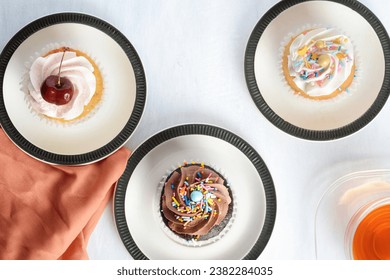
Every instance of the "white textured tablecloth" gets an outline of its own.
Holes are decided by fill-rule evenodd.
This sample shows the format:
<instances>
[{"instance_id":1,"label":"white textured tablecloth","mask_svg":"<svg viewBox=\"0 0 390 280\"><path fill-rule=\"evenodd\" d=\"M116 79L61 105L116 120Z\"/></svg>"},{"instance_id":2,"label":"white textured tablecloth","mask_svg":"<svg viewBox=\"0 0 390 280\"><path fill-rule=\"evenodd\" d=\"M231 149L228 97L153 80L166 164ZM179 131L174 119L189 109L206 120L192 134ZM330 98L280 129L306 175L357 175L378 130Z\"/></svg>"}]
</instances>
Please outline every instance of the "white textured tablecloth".
<instances>
[{"instance_id":1,"label":"white textured tablecloth","mask_svg":"<svg viewBox=\"0 0 390 280\"><path fill-rule=\"evenodd\" d=\"M246 86L244 71L244 54L248 39L254 27L263 14L278 1L274 0L129 0L76 0L62 1L40 0L2 0L0 4L0 49L2 50L10 38L25 25L38 18L55 12L74 11L86 13L102 18L120 30L134 45L143 63L147 80L147 102L144 114L138 128L127 144L130 149L134 149L149 137L163 129L183 123L206 123L223 127L242 137L256 149L266 163L274 180L278 204L277 217L272 237L259 259L315 259L314 220L317 205L328 184L339 177L355 170L390 167L390 103L386 104L380 113L369 125L350 137L329 142L313 142L295 138L283 132L267 121L254 104ZM93 234L88 247L90 259L131 259L116 230L110 203ZM387 14L390 9L390 2L383 0L362 0L361 2L377 15L386 28L390 31L390 19ZM199 103L199 109L196 113L187 110Z\"/></svg>"}]
</instances>

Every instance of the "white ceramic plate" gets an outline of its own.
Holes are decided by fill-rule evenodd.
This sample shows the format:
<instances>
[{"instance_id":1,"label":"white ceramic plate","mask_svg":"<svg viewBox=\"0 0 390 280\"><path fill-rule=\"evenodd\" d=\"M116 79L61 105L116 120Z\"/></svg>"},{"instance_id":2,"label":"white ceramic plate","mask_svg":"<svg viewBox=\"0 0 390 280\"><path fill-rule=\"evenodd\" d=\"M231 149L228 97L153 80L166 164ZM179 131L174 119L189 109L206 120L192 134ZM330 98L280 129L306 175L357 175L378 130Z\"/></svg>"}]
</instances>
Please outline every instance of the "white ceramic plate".
<instances>
[{"instance_id":1,"label":"white ceramic plate","mask_svg":"<svg viewBox=\"0 0 390 280\"><path fill-rule=\"evenodd\" d=\"M114 210L117 227L124 244L132 256L137 259L256 259L264 249L270 237L274 225L276 210L276 198L272 178L260 156L245 141L233 134L223 129L211 126L194 124L175 127L164 131L150 138L135 151L129 160L126 171L118 183L114 200ZM199 246L178 241L161 220L160 205L161 190L160 183L172 171L178 167L184 161L203 162L221 172L228 181L234 197L234 208L232 222L227 225L228 229L225 234L210 244Z\"/></svg>"},{"instance_id":2,"label":"white ceramic plate","mask_svg":"<svg viewBox=\"0 0 390 280\"><path fill-rule=\"evenodd\" d=\"M390 88L390 76L389 69L390 51L389 38L384 28L377 18L367 8L357 1L346 0L342 1L294 1L286 0L277 4L260 20L252 34L247 47L246 60L246 75L249 89L256 104L260 110L275 126L297 137L315 140L327 140L334 139L349 135L359 130L372 120L382 108L388 97ZM287 37L302 29L307 26L335 27L350 38L354 47L358 72L349 90L330 100L314 101L294 94L284 79L281 68L281 49Z\"/></svg>"},{"instance_id":3,"label":"white ceramic plate","mask_svg":"<svg viewBox=\"0 0 390 280\"><path fill-rule=\"evenodd\" d=\"M50 163L61 164L85 164L104 158L122 146L134 131L141 117L146 97L146 91L145 78L141 62L135 50L127 39L117 30L106 22L88 15L72 13L62 13L48 16L37 20L29 24L15 35L10 41L1 54L0 75L1 84L0 101L0 121L4 130L14 143L27 153L36 158ZM49 48L52 44L69 45L86 53L96 61L103 75L103 97L98 109L91 113L83 119L69 124L63 124L48 120L36 113L30 108L22 86L23 76L28 70L27 64L43 50Z\"/></svg>"}]
</instances>

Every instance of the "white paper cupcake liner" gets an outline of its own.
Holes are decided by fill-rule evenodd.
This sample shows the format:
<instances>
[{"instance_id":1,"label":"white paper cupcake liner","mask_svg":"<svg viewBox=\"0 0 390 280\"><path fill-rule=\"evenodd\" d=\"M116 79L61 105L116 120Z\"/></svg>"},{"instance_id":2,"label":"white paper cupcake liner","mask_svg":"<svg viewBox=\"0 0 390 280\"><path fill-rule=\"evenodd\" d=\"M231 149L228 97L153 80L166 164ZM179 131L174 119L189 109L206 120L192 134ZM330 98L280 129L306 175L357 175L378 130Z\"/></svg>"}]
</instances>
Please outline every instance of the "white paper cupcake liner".
<instances>
[{"instance_id":1,"label":"white paper cupcake liner","mask_svg":"<svg viewBox=\"0 0 390 280\"><path fill-rule=\"evenodd\" d=\"M70 42L55 42L47 45L39 51L37 51L32 55L30 56L29 60L25 62L25 71L22 76L21 87L21 91L25 94L25 98L26 105L30 111L33 117L37 118L41 121L48 125L55 126L65 127L77 125L84 122L93 117L105 101L105 95L104 93L109 86L109 82L102 66L99 62L99 60L93 53ZM49 52L60 48L65 46L73 49L78 50L84 53L90 57L95 63L99 69L102 76L103 82L103 92L102 96L100 100L92 110L86 115L80 118L76 118L72 120L66 121L62 121L51 118L42 114L36 110L32 104L32 98L29 93L29 87L33 87L32 86L29 76L29 72L32 65L34 61L38 58L43 56Z\"/></svg>"},{"instance_id":2,"label":"white paper cupcake liner","mask_svg":"<svg viewBox=\"0 0 390 280\"><path fill-rule=\"evenodd\" d=\"M325 26L318 24L306 24L293 32L291 32L284 37L280 46L279 51L279 75L282 82L286 90L282 94L288 95L287 98L291 98L292 95L300 102L306 102L308 106L315 104L317 105L341 102L341 101L350 97L357 89L359 87L360 79L363 73L363 68L362 61L359 55L359 52L354 41L352 37L345 32L339 30L339 28L331 26ZM322 100L318 100L307 98L295 92L288 83L284 75L283 66L283 58L286 45L290 42L293 37L298 35L306 30L320 28L322 27L329 28L333 28L339 31L340 34L344 34L348 37L352 44L354 48L355 77L351 84L347 89L336 96L332 98Z\"/></svg>"},{"instance_id":3,"label":"white paper cupcake liner","mask_svg":"<svg viewBox=\"0 0 390 280\"><path fill-rule=\"evenodd\" d=\"M200 164L204 161L198 160L193 160L187 161L185 160L181 163L173 164L166 172L163 176L157 188L156 193L154 204L156 215L158 218L157 222L159 223L160 227L165 234L170 238L176 242L184 246L193 247L200 247L208 245L216 242L225 236L228 232L234 223L237 211L237 201L236 194L233 187L230 186L228 177L226 175L223 171L214 165L205 162L204 166L209 167L221 175L226 181L225 185L229 187L232 198L232 202L233 204L231 217L226 225L219 234L206 240L197 240L193 239L187 240L182 237L171 230L166 224L163 219L163 214L161 208L161 198L163 189L168 177L177 169L181 166L186 162L190 165L195 164Z\"/></svg>"}]
</instances>

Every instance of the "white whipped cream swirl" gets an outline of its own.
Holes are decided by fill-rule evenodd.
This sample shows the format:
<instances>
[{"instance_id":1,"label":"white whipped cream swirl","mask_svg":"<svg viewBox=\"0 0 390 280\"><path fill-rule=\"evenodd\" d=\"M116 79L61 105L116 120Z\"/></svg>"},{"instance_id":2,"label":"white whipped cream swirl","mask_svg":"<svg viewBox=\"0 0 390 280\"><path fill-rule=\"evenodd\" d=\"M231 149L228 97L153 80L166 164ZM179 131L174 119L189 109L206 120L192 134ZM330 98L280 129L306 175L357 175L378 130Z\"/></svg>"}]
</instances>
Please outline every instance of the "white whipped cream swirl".
<instances>
[{"instance_id":1,"label":"white whipped cream swirl","mask_svg":"<svg viewBox=\"0 0 390 280\"><path fill-rule=\"evenodd\" d=\"M59 67L63 52L54 53L44 57L40 57L34 61L29 71L30 83L28 87L31 106L38 112L49 117L67 120L71 120L76 118L81 115L84 109L84 106L88 104L95 93L96 89L96 79L93 73L94 69L91 63L83 56L76 56L76 53L68 50L65 54L61 69L61 77L67 77L72 83L74 87L74 91L73 96L70 102L64 105L58 105L47 102L42 97L40 89L45 79L51 75L58 75Z\"/></svg>"},{"instance_id":2,"label":"white whipped cream swirl","mask_svg":"<svg viewBox=\"0 0 390 280\"><path fill-rule=\"evenodd\" d=\"M294 77L293 80L298 87L308 95L313 97L329 95L335 91L340 89L340 87L350 75L354 64L354 51L350 40L344 35L342 35L333 28L318 28L309 31L296 37L290 46L288 60L288 67L290 76ZM320 64L318 58L321 57L328 62Z\"/></svg>"}]
</instances>

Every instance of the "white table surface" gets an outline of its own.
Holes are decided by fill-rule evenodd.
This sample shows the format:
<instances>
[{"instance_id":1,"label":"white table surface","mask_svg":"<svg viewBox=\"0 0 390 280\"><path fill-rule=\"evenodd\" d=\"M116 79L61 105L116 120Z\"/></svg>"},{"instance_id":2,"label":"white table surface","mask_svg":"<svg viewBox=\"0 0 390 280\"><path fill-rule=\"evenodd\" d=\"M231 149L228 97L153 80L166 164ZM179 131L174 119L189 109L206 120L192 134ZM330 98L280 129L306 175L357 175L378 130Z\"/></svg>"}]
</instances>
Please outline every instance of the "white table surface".
<instances>
[{"instance_id":1,"label":"white table surface","mask_svg":"<svg viewBox=\"0 0 390 280\"><path fill-rule=\"evenodd\" d=\"M143 63L147 80L147 103L141 122L126 146L133 150L149 137L166 128L184 123L207 123L225 128L242 137L256 149L267 165L274 180L278 205L276 221L272 237L259 259L315 259L314 220L316 207L322 195L332 181L352 171L390 167L390 103L386 104L377 117L363 129L349 137L330 142L313 142L295 138L283 132L267 121L254 104L246 86L244 71L244 54L248 39L254 27L263 14L278 1L274 0L133 0L75 0L61 1L39 0L1 0L0 5L0 51L17 31L30 22L42 16L57 12L74 11L86 13L102 18L120 30L134 45ZM131 259L116 230L110 202L89 241L88 251L91 259ZM390 31L390 19L387 14L390 9L390 2L383 0L360 0L379 18L386 28ZM209 109L202 109L201 115L187 112L187 107L197 103Z\"/></svg>"}]
</instances>

